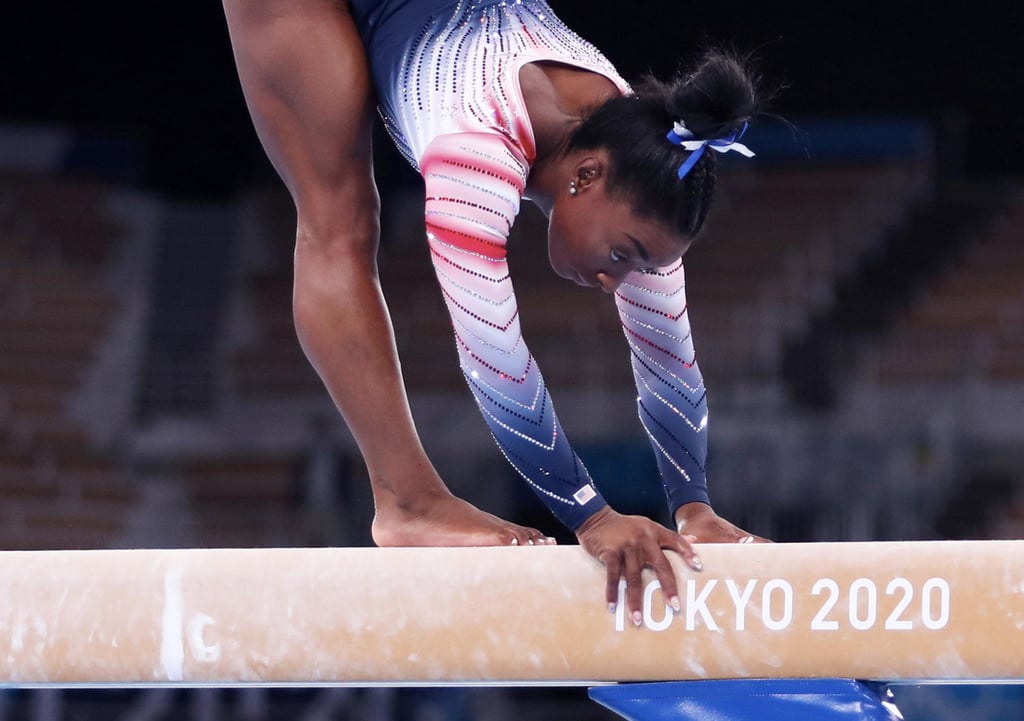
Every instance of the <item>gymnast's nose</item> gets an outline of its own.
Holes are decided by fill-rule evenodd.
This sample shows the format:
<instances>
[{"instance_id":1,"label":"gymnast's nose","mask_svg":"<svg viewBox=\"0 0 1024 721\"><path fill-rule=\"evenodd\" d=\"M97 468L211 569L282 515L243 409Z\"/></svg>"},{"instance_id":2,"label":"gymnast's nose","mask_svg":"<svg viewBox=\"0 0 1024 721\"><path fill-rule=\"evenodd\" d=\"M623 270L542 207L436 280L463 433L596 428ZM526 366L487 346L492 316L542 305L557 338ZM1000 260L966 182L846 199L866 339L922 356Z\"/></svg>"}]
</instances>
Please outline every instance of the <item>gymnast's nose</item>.
<instances>
[{"instance_id":1,"label":"gymnast's nose","mask_svg":"<svg viewBox=\"0 0 1024 721\"><path fill-rule=\"evenodd\" d=\"M596 278L602 290L606 293L614 293L621 284L624 278L624 275L621 276L602 272L596 273Z\"/></svg>"}]
</instances>

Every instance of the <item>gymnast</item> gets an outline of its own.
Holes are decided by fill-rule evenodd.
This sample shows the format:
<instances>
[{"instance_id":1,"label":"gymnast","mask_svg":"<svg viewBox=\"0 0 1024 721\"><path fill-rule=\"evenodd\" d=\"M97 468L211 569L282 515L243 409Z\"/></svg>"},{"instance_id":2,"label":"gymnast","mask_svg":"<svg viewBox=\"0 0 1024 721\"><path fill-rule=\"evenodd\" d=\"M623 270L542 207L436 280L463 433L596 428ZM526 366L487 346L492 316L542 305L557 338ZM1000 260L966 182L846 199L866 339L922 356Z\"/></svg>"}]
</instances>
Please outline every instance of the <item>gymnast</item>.
<instances>
[{"instance_id":1,"label":"gymnast","mask_svg":"<svg viewBox=\"0 0 1024 721\"><path fill-rule=\"evenodd\" d=\"M752 153L738 141L757 108L757 92L742 63L725 53L709 52L692 72L666 82L649 79L633 90L598 50L564 26L541 0L223 0L242 89L260 141L291 195L297 210L293 307L297 337L359 445L369 473L375 507L372 536L378 546L535 545L555 542L542 533L487 514L451 494L426 455L410 414L391 324L376 272L380 205L372 168L371 130L377 108L395 144L424 180L427 240L440 289L450 312L462 371L491 433L508 461L586 550L607 567L606 601L613 610L624 577L628 612L639 623L642 568L653 569L670 604L679 610L677 582L665 551L676 551L693 570L702 569L691 543L761 541L717 515L710 506L705 473L707 414L704 388L691 343L681 259L704 223L714 193L716 152ZM650 437L677 532L644 517L619 514L607 505L559 425L540 371L523 341L506 256L506 237L525 197L549 217L548 254L553 271L571 282L613 293L631 353L641 423Z\"/></svg>"}]
</instances>

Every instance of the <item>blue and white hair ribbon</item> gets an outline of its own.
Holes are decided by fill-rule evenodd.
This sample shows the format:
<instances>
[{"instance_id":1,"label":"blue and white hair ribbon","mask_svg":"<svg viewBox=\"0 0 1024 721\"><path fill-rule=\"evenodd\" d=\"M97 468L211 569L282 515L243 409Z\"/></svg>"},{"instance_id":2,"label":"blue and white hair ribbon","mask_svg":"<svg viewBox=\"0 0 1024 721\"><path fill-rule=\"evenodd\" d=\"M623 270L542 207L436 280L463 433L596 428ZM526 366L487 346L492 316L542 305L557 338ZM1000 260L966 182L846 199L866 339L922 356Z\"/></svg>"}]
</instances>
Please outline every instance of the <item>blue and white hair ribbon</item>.
<instances>
[{"instance_id":1,"label":"blue and white hair ribbon","mask_svg":"<svg viewBox=\"0 0 1024 721\"><path fill-rule=\"evenodd\" d=\"M749 123L744 122L742 128L723 138L704 140L695 139L694 134L685 125L682 121L675 121L673 128L666 136L669 141L686 149L691 153L680 166L678 172L679 179L683 179L697 163L702 156L706 147L710 147L715 151L721 153L735 151L746 157L754 157L755 153L745 146L737 141L743 136L747 129Z\"/></svg>"}]
</instances>

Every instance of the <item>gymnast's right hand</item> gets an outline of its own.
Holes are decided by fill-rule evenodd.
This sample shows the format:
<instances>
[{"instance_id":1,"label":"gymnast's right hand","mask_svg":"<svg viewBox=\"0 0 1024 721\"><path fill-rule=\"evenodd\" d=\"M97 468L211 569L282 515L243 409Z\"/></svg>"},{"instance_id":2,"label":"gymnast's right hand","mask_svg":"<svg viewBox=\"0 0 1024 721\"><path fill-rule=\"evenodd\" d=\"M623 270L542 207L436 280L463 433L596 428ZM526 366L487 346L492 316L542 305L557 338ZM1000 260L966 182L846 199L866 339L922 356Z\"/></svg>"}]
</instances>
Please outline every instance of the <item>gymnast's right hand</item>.
<instances>
[{"instance_id":1,"label":"gymnast's right hand","mask_svg":"<svg viewBox=\"0 0 1024 721\"><path fill-rule=\"evenodd\" d=\"M634 624L639 626L642 621L641 600L643 588L641 573L644 568L651 568L656 575L667 603L678 612L680 608L677 583L673 569L665 553L667 549L677 552L692 569L700 571L703 567L688 540L653 521L641 516L623 515L606 506L584 522L576 534L582 546L595 558L605 565L607 575L606 594L609 610L614 611L618 597L619 578L626 580L626 598L627 610Z\"/></svg>"}]
</instances>

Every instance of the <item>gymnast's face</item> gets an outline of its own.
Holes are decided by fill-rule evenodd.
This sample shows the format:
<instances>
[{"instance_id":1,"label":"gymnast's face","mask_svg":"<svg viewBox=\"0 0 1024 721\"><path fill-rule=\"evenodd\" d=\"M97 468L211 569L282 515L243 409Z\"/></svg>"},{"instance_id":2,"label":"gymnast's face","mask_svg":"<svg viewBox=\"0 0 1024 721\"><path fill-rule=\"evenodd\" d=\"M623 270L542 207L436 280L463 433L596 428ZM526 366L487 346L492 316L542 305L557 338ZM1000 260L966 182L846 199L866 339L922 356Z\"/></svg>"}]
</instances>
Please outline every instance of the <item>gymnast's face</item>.
<instances>
[{"instance_id":1,"label":"gymnast's face","mask_svg":"<svg viewBox=\"0 0 1024 721\"><path fill-rule=\"evenodd\" d=\"M672 232L654 220L635 215L627 201L610 197L605 191L604 176L600 167L583 167L575 178L575 194L570 193L568 187L554 200L549 217L548 242L549 261L556 274L580 285L600 288L609 293L614 292L631 272L660 268L676 263L689 247L690 239Z\"/></svg>"}]
</instances>

